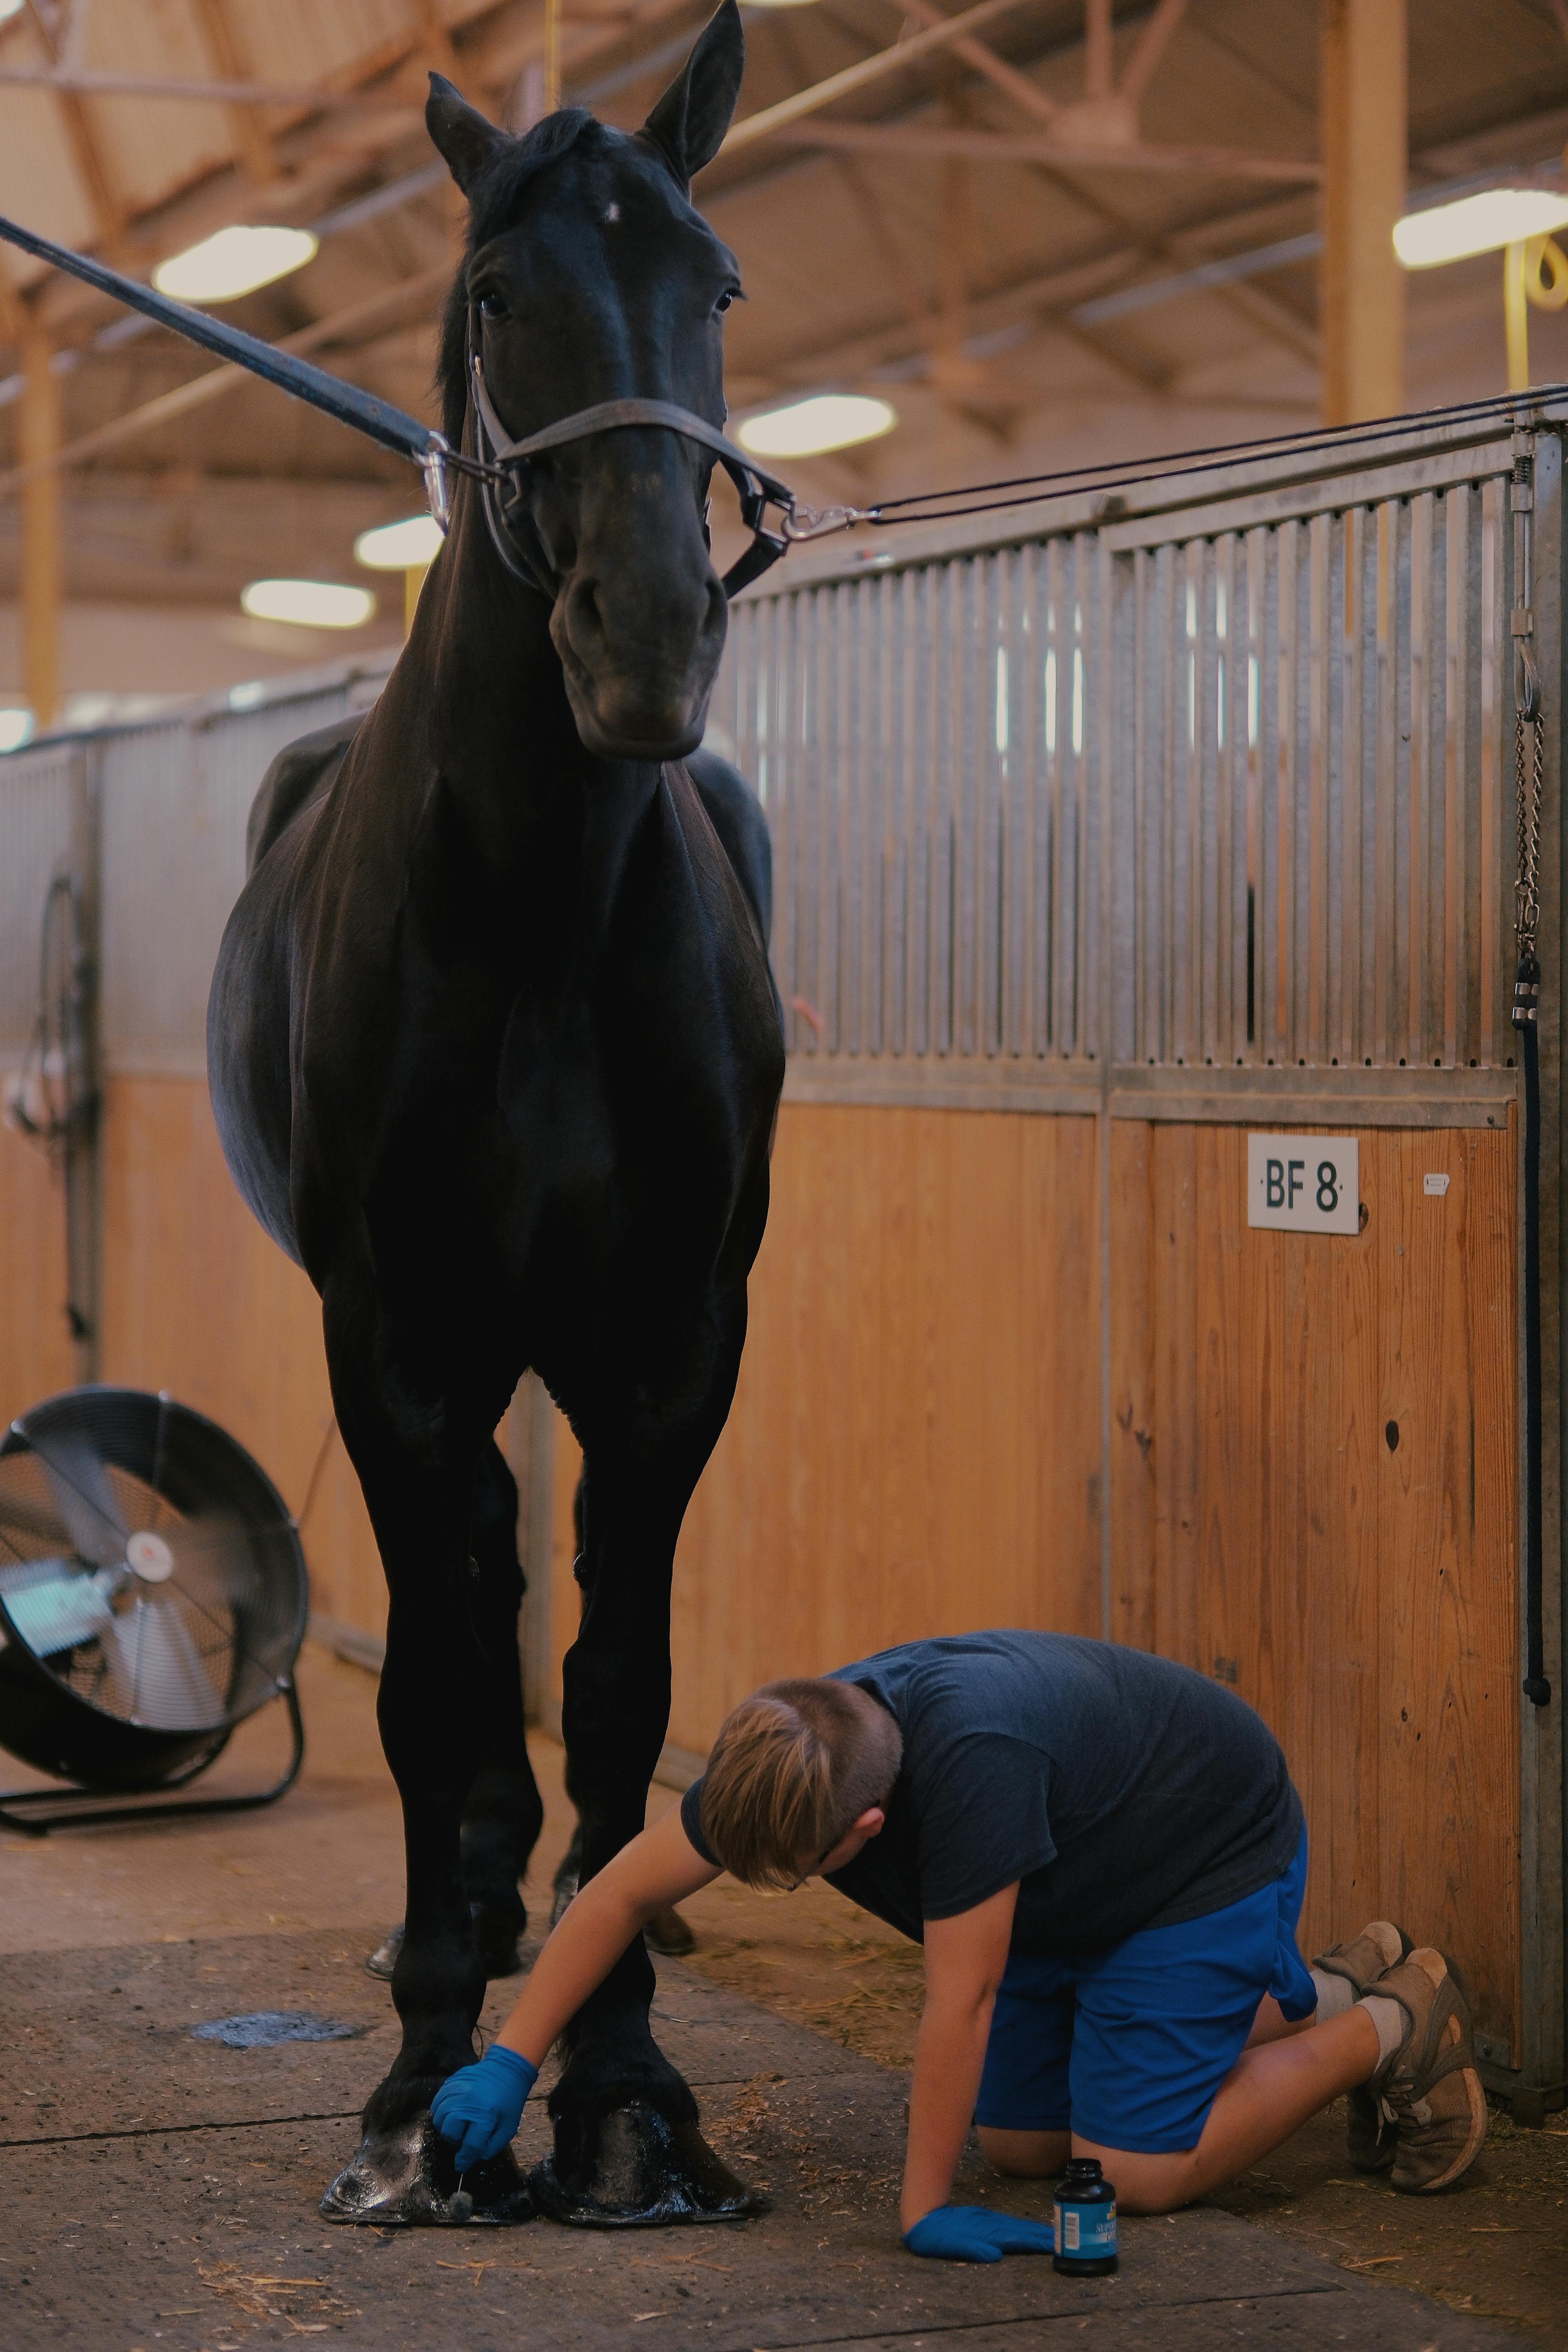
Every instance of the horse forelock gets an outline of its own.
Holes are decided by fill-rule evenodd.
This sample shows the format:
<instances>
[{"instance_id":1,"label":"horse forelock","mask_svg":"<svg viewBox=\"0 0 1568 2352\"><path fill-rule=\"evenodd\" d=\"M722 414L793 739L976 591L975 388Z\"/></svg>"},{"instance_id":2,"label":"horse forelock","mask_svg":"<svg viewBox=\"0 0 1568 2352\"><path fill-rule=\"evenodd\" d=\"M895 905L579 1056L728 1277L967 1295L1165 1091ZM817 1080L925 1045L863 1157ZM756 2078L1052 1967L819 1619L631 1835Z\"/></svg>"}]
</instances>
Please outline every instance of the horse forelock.
<instances>
[{"instance_id":1,"label":"horse forelock","mask_svg":"<svg viewBox=\"0 0 1568 2352\"><path fill-rule=\"evenodd\" d=\"M447 300L437 362L437 384L442 409L442 430L454 446L460 443L467 404L467 268L473 253L509 226L530 185L543 171L585 142L606 147L623 135L608 130L585 108L567 107L547 116L526 133L502 145L474 185L469 194L469 218L464 257Z\"/></svg>"}]
</instances>

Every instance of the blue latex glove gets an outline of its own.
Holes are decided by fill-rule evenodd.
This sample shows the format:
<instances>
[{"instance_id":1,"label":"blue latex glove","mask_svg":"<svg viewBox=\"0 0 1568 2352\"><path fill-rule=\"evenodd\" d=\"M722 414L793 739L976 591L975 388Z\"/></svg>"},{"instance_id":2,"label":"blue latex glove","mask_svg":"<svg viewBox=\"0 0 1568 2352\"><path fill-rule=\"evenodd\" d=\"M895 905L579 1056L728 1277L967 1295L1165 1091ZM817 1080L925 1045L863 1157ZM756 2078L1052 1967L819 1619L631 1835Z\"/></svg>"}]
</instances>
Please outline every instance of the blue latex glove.
<instances>
[{"instance_id":1,"label":"blue latex glove","mask_svg":"<svg viewBox=\"0 0 1568 2352\"><path fill-rule=\"evenodd\" d=\"M441 2084L431 2103L432 2118L444 2137L457 2144L457 2168L459 2174L500 2152L515 2137L526 2101L538 2079L538 2067L511 2049L494 2042L479 2062L458 2071Z\"/></svg>"},{"instance_id":2,"label":"blue latex glove","mask_svg":"<svg viewBox=\"0 0 1568 2352\"><path fill-rule=\"evenodd\" d=\"M1055 2243L1053 2227L986 2209L947 2204L928 2213L905 2234L903 2243L913 2254L931 2258L993 2263L1007 2253L1052 2254Z\"/></svg>"}]
</instances>

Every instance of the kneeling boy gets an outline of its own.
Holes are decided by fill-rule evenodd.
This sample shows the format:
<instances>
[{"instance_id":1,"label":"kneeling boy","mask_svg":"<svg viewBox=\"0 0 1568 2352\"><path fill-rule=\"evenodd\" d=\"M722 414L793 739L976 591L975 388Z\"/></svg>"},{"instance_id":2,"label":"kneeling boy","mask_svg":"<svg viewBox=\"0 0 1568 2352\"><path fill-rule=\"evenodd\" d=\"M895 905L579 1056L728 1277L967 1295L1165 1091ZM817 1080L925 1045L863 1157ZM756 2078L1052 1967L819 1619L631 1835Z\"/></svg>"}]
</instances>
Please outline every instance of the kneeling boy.
<instances>
[{"instance_id":1,"label":"kneeling boy","mask_svg":"<svg viewBox=\"0 0 1568 2352\"><path fill-rule=\"evenodd\" d=\"M739 1705L721 1729L706 1772L673 1810L583 1887L548 1941L497 2044L440 2088L432 2113L466 2168L509 2142L548 2047L647 1918L729 1871L754 1888L788 1889L816 1874L925 1948L926 1993L913 2073L900 2220L910 2251L980 2260L1050 2242L1038 2226L945 2201L972 2120L989 2161L1005 2175L1054 2175L1070 2154L1099 2158L1126 2211L1161 2213L1231 2180L1339 2095L1350 2094L1350 2161L1410 2192L1443 2189L1472 2164L1486 2130L1465 1997L1444 1957L1378 1921L1306 1968L1294 1942L1308 1859L1302 1811L1278 1744L1256 1713L1222 1686L1173 1663L1109 1643L1047 1633L1003 1631L910 1643L820 1678L773 1683Z\"/></svg>"}]
</instances>

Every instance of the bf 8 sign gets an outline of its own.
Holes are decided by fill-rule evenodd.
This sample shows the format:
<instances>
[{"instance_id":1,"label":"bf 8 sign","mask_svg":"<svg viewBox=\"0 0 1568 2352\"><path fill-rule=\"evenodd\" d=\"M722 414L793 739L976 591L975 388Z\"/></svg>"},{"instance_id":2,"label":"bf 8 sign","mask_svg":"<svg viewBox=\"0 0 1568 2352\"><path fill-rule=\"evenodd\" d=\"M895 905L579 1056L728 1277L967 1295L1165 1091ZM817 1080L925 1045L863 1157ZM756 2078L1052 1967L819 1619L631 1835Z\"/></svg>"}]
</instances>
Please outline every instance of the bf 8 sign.
<instances>
[{"instance_id":1,"label":"bf 8 sign","mask_svg":"<svg viewBox=\"0 0 1568 2352\"><path fill-rule=\"evenodd\" d=\"M1247 1223L1249 1226L1322 1234L1354 1234L1359 1229L1359 1148L1355 1138L1251 1133L1247 1136Z\"/></svg>"}]
</instances>

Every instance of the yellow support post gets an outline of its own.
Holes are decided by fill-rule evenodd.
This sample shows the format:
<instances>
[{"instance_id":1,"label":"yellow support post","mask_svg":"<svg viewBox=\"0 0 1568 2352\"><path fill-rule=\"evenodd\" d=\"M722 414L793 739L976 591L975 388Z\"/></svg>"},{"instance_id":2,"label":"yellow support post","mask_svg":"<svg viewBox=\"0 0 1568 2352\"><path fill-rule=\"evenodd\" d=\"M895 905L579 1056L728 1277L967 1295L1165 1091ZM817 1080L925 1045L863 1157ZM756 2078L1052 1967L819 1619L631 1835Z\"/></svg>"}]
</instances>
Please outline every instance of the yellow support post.
<instances>
[{"instance_id":1,"label":"yellow support post","mask_svg":"<svg viewBox=\"0 0 1568 2352\"><path fill-rule=\"evenodd\" d=\"M60 473L50 466L23 485L21 492L21 590L25 692L38 732L51 726L58 716L63 562ZM47 336L30 317L23 331L24 387L20 407L17 456L24 466L52 458L62 444L60 383L51 366L53 350Z\"/></svg>"},{"instance_id":2,"label":"yellow support post","mask_svg":"<svg viewBox=\"0 0 1568 2352\"><path fill-rule=\"evenodd\" d=\"M561 26L561 0L546 0L545 15L544 110L548 114L559 109L561 102L560 42Z\"/></svg>"},{"instance_id":3,"label":"yellow support post","mask_svg":"<svg viewBox=\"0 0 1568 2352\"><path fill-rule=\"evenodd\" d=\"M1503 256L1503 289L1508 389L1515 392L1528 389L1530 379L1528 350L1528 307L1526 279L1526 243L1519 240L1505 247Z\"/></svg>"},{"instance_id":4,"label":"yellow support post","mask_svg":"<svg viewBox=\"0 0 1568 2352\"><path fill-rule=\"evenodd\" d=\"M1405 275L1393 250L1392 231L1405 206L1407 165L1407 34L1405 0L1323 0L1321 87L1324 246L1321 286L1322 422L1332 426L1398 413L1404 404Z\"/></svg>"}]
</instances>

